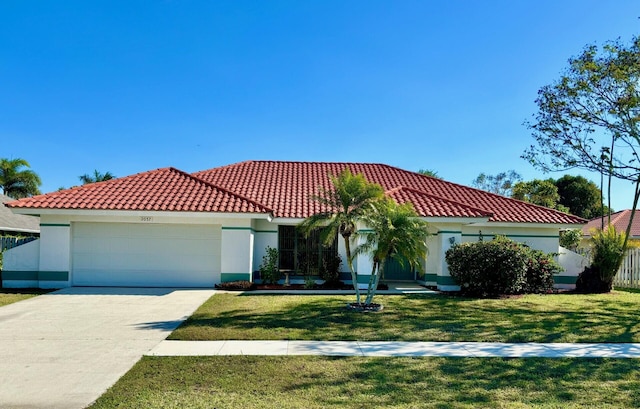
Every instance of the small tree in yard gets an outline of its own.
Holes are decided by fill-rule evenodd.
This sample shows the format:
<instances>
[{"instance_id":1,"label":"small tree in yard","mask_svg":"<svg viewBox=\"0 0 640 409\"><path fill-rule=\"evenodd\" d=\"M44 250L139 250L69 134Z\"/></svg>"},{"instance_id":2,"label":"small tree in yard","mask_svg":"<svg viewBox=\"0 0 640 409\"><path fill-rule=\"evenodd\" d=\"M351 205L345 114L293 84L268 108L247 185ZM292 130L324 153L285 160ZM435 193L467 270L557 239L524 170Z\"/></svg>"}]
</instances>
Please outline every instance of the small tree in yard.
<instances>
[{"instance_id":1,"label":"small tree in yard","mask_svg":"<svg viewBox=\"0 0 640 409\"><path fill-rule=\"evenodd\" d=\"M281 274L278 267L278 260L279 254L277 249L267 246L266 249L266 253L263 257L262 262L259 268L261 278L265 284L274 284L278 282L281 277Z\"/></svg>"},{"instance_id":2,"label":"small tree in yard","mask_svg":"<svg viewBox=\"0 0 640 409\"><path fill-rule=\"evenodd\" d=\"M369 213L362 219L370 230L366 235L366 242L357 248L356 253L371 253L373 264L372 271L368 286L366 299L363 303L365 307L371 305L380 279L384 274L385 264L388 259L394 259L402 265L408 263L413 268L419 267L426 258L427 250L426 239L428 235L428 227L426 222L420 219L410 202L399 205L390 198L385 198L376 202L373 212Z\"/></svg>"},{"instance_id":3,"label":"small tree in yard","mask_svg":"<svg viewBox=\"0 0 640 409\"><path fill-rule=\"evenodd\" d=\"M352 174L346 167L338 176L329 175L332 185L331 189L320 188L317 195L312 196L313 200L320 205L319 212L307 218L299 225L299 229L308 236L313 230L320 229L321 238L326 245L330 245L338 234L343 237L347 259L347 265L350 271L353 284L356 295L356 302L361 303L360 292L358 286L358 277L353 265L353 255L351 249L351 243L358 235L357 225L367 213L372 212L372 204L384 196L384 192L381 186L367 181L363 174Z\"/></svg>"},{"instance_id":4,"label":"small tree in yard","mask_svg":"<svg viewBox=\"0 0 640 409\"><path fill-rule=\"evenodd\" d=\"M592 237L591 266L585 269L580 275L576 283L576 291L586 293L594 293L609 292L613 287L613 280L624 259L626 238L625 233L618 233L613 225L610 225L603 230L597 230Z\"/></svg>"}]
</instances>

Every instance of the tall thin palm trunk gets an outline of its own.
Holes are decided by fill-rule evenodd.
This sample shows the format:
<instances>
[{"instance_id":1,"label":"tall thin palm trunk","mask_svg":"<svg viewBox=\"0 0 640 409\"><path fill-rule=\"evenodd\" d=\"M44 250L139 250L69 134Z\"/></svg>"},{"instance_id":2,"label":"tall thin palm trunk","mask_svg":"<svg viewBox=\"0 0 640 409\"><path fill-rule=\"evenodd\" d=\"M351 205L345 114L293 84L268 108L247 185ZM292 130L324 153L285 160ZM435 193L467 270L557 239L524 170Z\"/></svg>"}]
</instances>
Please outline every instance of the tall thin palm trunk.
<instances>
[{"instance_id":1,"label":"tall thin palm trunk","mask_svg":"<svg viewBox=\"0 0 640 409\"><path fill-rule=\"evenodd\" d=\"M356 303L360 304L361 297L359 288L357 272L355 270L353 266L353 258L351 253L350 240L350 236L343 236L345 243L345 249L347 257L347 262L351 275L352 281L356 296Z\"/></svg>"}]
</instances>

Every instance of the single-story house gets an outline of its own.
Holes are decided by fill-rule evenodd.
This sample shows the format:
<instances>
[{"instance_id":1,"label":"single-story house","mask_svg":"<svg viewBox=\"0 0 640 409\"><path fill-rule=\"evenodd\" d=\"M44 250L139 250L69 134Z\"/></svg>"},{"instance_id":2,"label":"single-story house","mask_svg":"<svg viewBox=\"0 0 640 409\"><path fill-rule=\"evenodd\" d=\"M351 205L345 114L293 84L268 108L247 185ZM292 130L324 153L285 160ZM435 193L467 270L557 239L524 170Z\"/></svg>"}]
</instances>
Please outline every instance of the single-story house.
<instances>
[{"instance_id":1,"label":"single-story house","mask_svg":"<svg viewBox=\"0 0 640 409\"><path fill-rule=\"evenodd\" d=\"M15 201L7 204L15 213L40 216L41 239L14 249L5 258L4 285L8 287L125 286L192 287L211 287L218 283L237 280L253 280L268 246L279 249L280 268L294 273L315 274L321 266L323 254L331 252L341 255L345 280L349 278L343 241L336 239L334 246L322 247L317 237L304 238L294 227L305 218L323 209L310 198L322 187L331 188L329 175L338 175L345 167L382 186L388 195L400 203L411 201L419 215L429 222L432 234L427 238L429 253L421 272L394 267L387 272L386 280L416 280L448 291L458 288L450 276L444 254L455 243L490 239L496 235L504 235L546 252L559 252L559 230L580 227L586 221L576 216L383 164L267 161L247 161L189 174L174 168L164 168ZM366 255L359 255L354 263L362 282L368 282L372 260ZM558 284L572 285L579 268L570 266L565 274L555 278Z\"/></svg>"}]
</instances>

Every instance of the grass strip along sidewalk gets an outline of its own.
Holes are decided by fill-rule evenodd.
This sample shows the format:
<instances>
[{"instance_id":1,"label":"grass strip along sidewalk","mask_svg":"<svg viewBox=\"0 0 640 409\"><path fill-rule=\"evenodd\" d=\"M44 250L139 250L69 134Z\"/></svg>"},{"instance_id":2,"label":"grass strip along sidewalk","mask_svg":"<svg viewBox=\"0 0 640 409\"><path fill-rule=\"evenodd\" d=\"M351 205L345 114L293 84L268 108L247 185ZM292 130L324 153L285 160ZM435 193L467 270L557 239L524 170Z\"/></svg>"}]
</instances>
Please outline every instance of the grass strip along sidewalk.
<instances>
[{"instance_id":1,"label":"grass strip along sidewalk","mask_svg":"<svg viewBox=\"0 0 640 409\"><path fill-rule=\"evenodd\" d=\"M640 406L640 380L637 360L595 359L572 359L428 358L344 358L312 357L177 357L167 358L145 357L112 388L97 401L91 408L323 408L331 407L350 408L581 408L589 407L626 408Z\"/></svg>"}]
</instances>

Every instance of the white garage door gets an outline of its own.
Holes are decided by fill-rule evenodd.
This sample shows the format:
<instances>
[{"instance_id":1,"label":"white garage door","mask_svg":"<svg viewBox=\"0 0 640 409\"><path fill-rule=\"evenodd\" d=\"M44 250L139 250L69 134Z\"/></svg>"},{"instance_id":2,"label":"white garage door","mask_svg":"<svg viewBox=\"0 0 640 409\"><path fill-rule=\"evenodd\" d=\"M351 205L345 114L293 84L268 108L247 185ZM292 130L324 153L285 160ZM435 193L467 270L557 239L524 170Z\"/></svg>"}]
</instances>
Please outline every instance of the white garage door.
<instances>
[{"instance_id":1,"label":"white garage door","mask_svg":"<svg viewBox=\"0 0 640 409\"><path fill-rule=\"evenodd\" d=\"M214 283L219 282L220 272L221 227L212 225L132 224L122 223L74 223L72 227L73 233L72 256L72 283L77 286L132 286L155 287L213 287Z\"/></svg>"}]
</instances>

